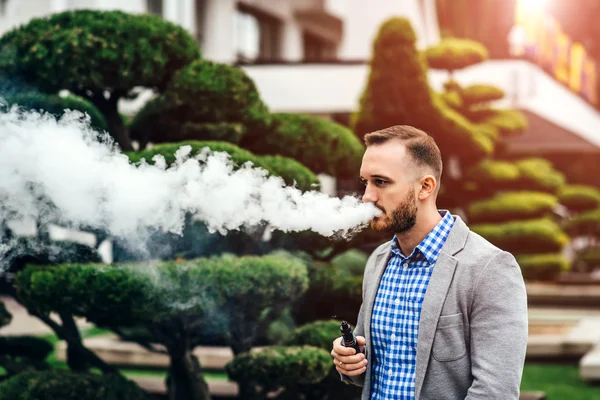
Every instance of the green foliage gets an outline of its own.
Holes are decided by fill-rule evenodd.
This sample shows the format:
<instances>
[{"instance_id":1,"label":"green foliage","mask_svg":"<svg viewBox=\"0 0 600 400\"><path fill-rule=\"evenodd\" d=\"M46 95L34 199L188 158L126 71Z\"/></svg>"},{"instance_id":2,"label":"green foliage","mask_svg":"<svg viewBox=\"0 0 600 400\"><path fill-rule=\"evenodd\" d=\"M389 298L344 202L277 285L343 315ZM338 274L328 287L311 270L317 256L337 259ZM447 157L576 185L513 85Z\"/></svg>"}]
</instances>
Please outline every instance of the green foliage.
<instances>
[{"instance_id":1,"label":"green foliage","mask_svg":"<svg viewBox=\"0 0 600 400\"><path fill-rule=\"evenodd\" d=\"M456 38L446 38L441 40L438 44L429 48L424 52L429 66L434 69L439 69L451 71L458 70L485 61L488 57L488 52L484 45L473 40Z\"/></svg>"},{"instance_id":2,"label":"green foliage","mask_svg":"<svg viewBox=\"0 0 600 400\"><path fill-rule=\"evenodd\" d=\"M48 95L40 93L29 92L25 93L16 94L4 97L7 107L15 105L22 109L31 110L52 114L59 119L65 112L65 110L74 110L89 115L91 126L98 131L105 131L108 129L106 121L104 117L96 107L88 101L80 97L71 95L66 97L61 97L57 95Z\"/></svg>"},{"instance_id":3,"label":"green foliage","mask_svg":"<svg viewBox=\"0 0 600 400\"><path fill-rule=\"evenodd\" d=\"M156 155L162 155L170 166L176 159L175 154L182 146L190 146L192 150L189 156L195 156L205 147L214 152L224 152L228 154L235 165L239 167L247 162L251 162L254 167L261 168L267 171L270 175L281 176L287 185L293 185L295 182L300 190L312 190L318 187L318 178L309 170L295 160L282 157L262 156L258 156L233 144L225 142L207 141L186 141L178 143L169 143L153 146L152 148L137 152L129 152L125 153L129 158L132 163L137 163L144 159L149 163L152 163L152 158Z\"/></svg>"},{"instance_id":4,"label":"green foliage","mask_svg":"<svg viewBox=\"0 0 600 400\"><path fill-rule=\"evenodd\" d=\"M577 260L592 268L596 268L596 267L600 266L600 247L590 247L578 252L577 257L576 255Z\"/></svg>"},{"instance_id":5,"label":"green foliage","mask_svg":"<svg viewBox=\"0 0 600 400\"><path fill-rule=\"evenodd\" d=\"M452 109L458 111L462 110L463 106L464 106L462 97L457 91L451 90L453 91L445 91L440 93L440 97L443 102Z\"/></svg>"},{"instance_id":6,"label":"green foliage","mask_svg":"<svg viewBox=\"0 0 600 400\"><path fill-rule=\"evenodd\" d=\"M582 236L589 236L600 237L600 208L599 208L583 212L566 221L565 226L565 230L571 237Z\"/></svg>"},{"instance_id":7,"label":"green foliage","mask_svg":"<svg viewBox=\"0 0 600 400\"><path fill-rule=\"evenodd\" d=\"M254 82L240 69L233 66L201 60L196 60L176 73L163 95L148 102L136 115L131 126L131 136L144 144L148 142L159 143L187 140L223 140L238 144L246 133L263 132L267 131L271 121L271 116L266 105L262 102Z\"/></svg>"},{"instance_id":8,"label":"green foliage","mask_svg":"<svg viewBox=\"0 0 600 400\"><path fill-rule=\"evenodd\" d=\"M588 211L600 207L600 190L596 187L581 185L568 185L561 188L558 193L559 202L570 210L576 212Z\"/></svg>"},{"instance_id":9,"label":"green foliage","mask_svg":"<svg viewBox=\"0 0 600 400\"><path fill-rule=\"evenodd\" d=\"M258 386L266 393L281 388L291 388L300 384L315 384L324 379L331 367L331 357L328 351L310 346L296 346L290 347L274 346L256 351L240 354L227 364L225 368L230 379L241 384L245 383Z\"/></svg>"},{"instance_id":10,"label":"green foliage","mask_svg":"<svg viewBox=\"0 0 600 400\"><path fill-rule=\"evenodd\" d=\"M540 218L552 213L558 202L557 197L550 194L539 192L521 191L519 192L509 192L499 193L491 198L473 202L468 207L469 222L472 224L498 222L505 222L513 220Z\"/></svg>"},{"instance_id":11,"label":"green foliage","mask_svg":"<svg viewBox=\"0 0 600 400\"><path fill-rule=\"evenodd\" d=\"M38 337L28 336L0 336L0 355L4 355L12 357L25 357L36 360L44 360L55 348L47 341Z\"/></svg>"},{"instance_id":12,"label":"green foliage","mask_svg":"<svg viewBox=\"0 0 600 400\"><path fill-rule=\"evenodd\" d=\"M353 120L353 130L361 137L366 133L396 125L411 125L423 130L432 135L445 156L459 155L463 161L473 162L491 154L494 144L488 136L479 132L476 126L463 116L448 106L440 96L429 88L425 63L415 47L415 35L409 21L403 18L392 18L384 23L380 29L375 40L370 75L360 101L360 108Z\"/></svg>"},{"instance_id":13,"label":"green foliage","mask_svg":"<svg viewBox=\"0 0 600 400\"><path fill-rule=\"evenodd\" d=\"M515 221L499 224L475 224L471 226L471 229L488 240L493 244L506 251L516 254L531 254L559 252L568 242L568 238L556 223L549 219L536 219L538 220L519 221Z\"/></svg>"},{"instance_id":14,"label":"green foliage","mask_svg":"<svg viewBox=\"0 0 600 400\"><path fill-rule=\"evenodd\" d=\"M554 194L565 184L565 178L563 174L554 169L549 161L537 158L519 160L514 163L489 159L485 160L473 167L469 169L465 175L465 180L474 186L476 191L490 194L504 190L516 190L539 191Z\"/></svg>"},{"instance_id":15,"label":"green foliage","mask_svg":"<svg viewBox=\"0 0 600 400\"><path fill-rule=\"evenodd\" d=\"M338 255L331 260L331 262L339 271L341 276L358 276L362 278L368 257L368 254L358 249L351 249Z\"/></svg>"},{"instance_id":16,"label":"green foliage","mask_svg":"<svg viewBox=\"0 0 600 400\"><path fill-rule=\"evenodd\" d=\"M117 11L77 10L59 13L41 18L36 18L4 34L0 39L0 66L6 69L10 75L23 76L27 81L46 92L55 93L63 88L77 94L85 89L100 93L106 90L124 95L136 86L164 88L174 72L200 56L197 42L184 28L153 15L136 15Z\"/></svg>"},{"instance_id":17,"label":"green foliage","mask_svg":"<svg viewBox=\"0 0 600 400\"><path fill-rule=\"evenodd\" d=\"M504 91L501 89L492 85L480 84L474 84L461 89L460 95L465 106L468 107L482 103L486 103L502 99L505 95Z\"/></svg>"},{"instance_id":18,"label":"green foliage","mask_svg":"<svg viewBox=\"0 0 600 400\"><path fill-rule=\"evenodd\" d=\"M42 372L28 372L20 374L0 383L0 400L84 400L147 400L151 398L135 384L116 375L104 375L106 376L81 374L63 370L50 370Z\"/></svg>"},{"instance_id":19,"label":"green foliage","mask_svg":"<svg viewBox=\"0 0 600 400\"><path fill-rule=\"evenodd\" d=\"M273 125L270 131L261 135L252 134L244 139L243 146L259 154L277 154L296 159L316 173L324 173L338 177L354 177L359 173L364 147L352 131L342 125L327 119L307 115L283 113L275 113L273 117Z\"/></svg>"},{"instance_id":20,"label":"green foliage","mask_svg":"<svg viewBox=\"0 0 600 400\"><path fill-rule=\"evenodd\" d=\"M550 254L543 254L521 255L516 257L517 261L521 268L523 275L526 280L553 281L562 273L568 271L570 268L570 262L560 254L548 253Z\"/></svg>"},{"instance_id":21,"label":"green foliage","mask_svg":"<svg viewBox=\"0 0 600 400\"><path fill-rule=\"evenodd\" d=\"M500 135L505 136L520 134L528 127L528 121L525 115L516 110L509 110L511 109L501 110L494 109L492 110L488 110L483 113L484 117L480 120L482 123L490 125L498 129Z\"/></svg>"},{"instance_id":22,"label":"green foliage","mask_svg":"<svg viewBox=\"0 0 600 400\"><path fill-rule=\"evenodd\" d=\"M0 302L0 328L5 326L9 324L12 320L12 316L8 311L5 306L3 302Z\"/></svg>"},{"instance_id":23,"label":"green foliage","mask_svg":"<svg viewBox=\"0 0 600 400\"><path fill-rule=\"evenodd\" d=\"M320 320L311 322L298 327L293 334L288 340L288 345L302 346L306 345L320 348L324 350L331 351L333 340L341 336L340 328L341 320L331 320Z\"/></svg>"}]
</instances>

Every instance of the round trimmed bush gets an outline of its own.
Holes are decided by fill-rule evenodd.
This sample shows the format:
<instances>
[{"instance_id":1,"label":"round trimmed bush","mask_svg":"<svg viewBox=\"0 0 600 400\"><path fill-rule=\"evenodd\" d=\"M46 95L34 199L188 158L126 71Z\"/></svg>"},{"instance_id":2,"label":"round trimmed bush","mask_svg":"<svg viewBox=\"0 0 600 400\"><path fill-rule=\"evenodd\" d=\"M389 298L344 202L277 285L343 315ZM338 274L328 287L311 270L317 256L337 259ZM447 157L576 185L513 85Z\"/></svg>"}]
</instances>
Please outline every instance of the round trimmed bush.
<instances>
[{"instance_id":1,"label":"round trimmed bush","mask_svg":"<svg viewBox=\"0 0 600 400\"><path fill-rule=\"evenodd\" d=\"M54 350L54 346L47 341L38 337L28 336L0 336L0 354L15 357L25 357L36 360L43 360Z\"/></svg>"},{"instance_id":2,"label":"round trimmed bush","mask_svg":"<svg viewBox=\"0 0 600 400\"><path fill-rule=\"evenodd\" d=\"M96 106L84 99L73 95L63 97L56 95L49 95L38 93L22 93L4 97L8 108L15 105L23 109L52 114L59 119L67 110L77 111L89 115L91 126L98 131L106 131L108 127L105 119Z\"/></svg>"},{"instance_id":3,"label":"round trimmed bush","mask_svg":"<svg viewBox=\"0 0 600 400\"><path fill-rule=\"evenodd\" d=\"M501 89L492 85L480 84L474 84L461 89L460 93L462 100L466 107L469 107L481 103L486 103L502 99L505 95L504 91Z\"/></svg>"},{"instance_id":4,"label":"round trimmed bush","mask_svg":"<svg viewBox=\"0 0 600 400\"><path fill-rule=\"evenodd\" d=\"M590 269L598 268L600 265L600 247L590 247L578 252L577 257L576 255L577 260L583 263Z\"/></svg>"},{"instance_id":5,"label":"round trimmed bush","mask_svg":"<svg viewBox=\"0 0 600 400\"><path fill-rule=\"evenodd\" d=\"M600 207L600 190L596 187L581 185L568 185L561 188L558 193L559 202L570 210L577 212L589 211Z\"/></svg>"},{"instance_id":6,"label":"round trimmed bush","mask_svg":"<svg viewBox=\"0 0 600 400\"><path fill-rule=\"evenodd\" d=\"M560 274L569 270L570 268L570 262L560 254L555 254L552 253L548 254L518 255L516 259L521 268L524 278L528 280L549 281L554 281Z\"/></svg>"},{"instance_id":7,"label":"round trimmed bush","mask_svg":"<svg viewBox=\"0 0 600 400\"><path fill-rule=\"evenodd\" d=\"M571 236L589 236L600 237L600 208L580 213L569 220L565 224L565 231Z\"/></svg>"},{"instance_id":8,"label":"round trimmed bush","mask_svg":"<svg viewBox=\"0 0 600 400\"><path fill-rule=\"evenodd\" d=\"M330 351L332 347L332 342L337 338L341 336L340 328L341 320L335 320L320 320L311 322L296 328L293 334L288 340L287 344L292 345L301 346L305 345L314 346L325 350Z\"/></svg>"},{"instance_id":9,"label":"round trimmed bush","mask_svg":"<svg viewBox=\"0 0 600 400\"><path fill-rule=\"evenodd\" d=\"M247 162L251 162L254 167L264 169L271 175L281 177L287 185L294 185L301 190L314 190L319 188L319 180L310 170L296 160L287 158L280 156L258 156L231 143L212 141L186 141L177 143L164 143L142 151L125 153L133 163L139 163L143 158L149 163L153 163L152 158L157 155L162 155L169 166L176 160L175 155L180 148L184 146L191 146L191 151L190 156L193 157L202 151L202 149L207 148L214 152L226 152L238 168Z\"/></svg>"},{"instance_id":10,"label":"round trimmed bush","mask_svg":"<svg viewBox=\"0 0 600 400\"><path fill-rule=\"evenodd\" d=\"M105 375L79 374L64 370L49 370L41 372L27 372L19 374L0 383L0 400L95 400L151 400L149 396L134 383L118 376Z\"/></svg>"},{"instance_id":11,"label":"round trimmed bush","mask_svg":"<svg viewBox=\"0 0 600 400\"><path fill-rule=\"evenodd\" d=\"M331 356L328 351L312 346L273 346L256 351L240 354L227 364L225 369L230 379L242 385L244 383L261 387L265 393L279 389L292 387L303 384L314 384L323 380L327 375L332 365Z\"/></svg>"},{"instance_id":12,"label":"round trimmed bush","mask_svg":"<svg viewBox=\"0 0 600 400\"><path fill-rule=\"evenodd\" d=\"M499 132L503 136L515 135L524 132L528 125L528 121L525 115L518 111L514 110L488 110L483 112L484 117L479 120L483 123L495 127Z\"/></svg>"},{"instance_id":13,"label":"round trimmed bush","mask_svg":"<svg viewBox=\"0 0 600 400\"><path fill-rule=\"evenodd\" d=\"M331 263L340 271L341 275L346 276L357 276L362 277L364 272L365 267L368 259L368 254L360 250L356 249L351 249L338 255L331 260Z\"/></svg>"},{"instance_id":14,"label":"round trimmed bush","mask_svg":"<svg viewBox=\"0 0 600 400\"><path fill-rule=\"evenodd\" d=\"M557 197L547 193L523 191L521 192L510 192L500 193L489 199L485 200L475 201L468 206L468 215L470 224L498 222L506 222L514 220L531 219L540 218L552 213L558 202Z\"/></svg>"},{"instance_id":15,"label":"round trimmed bush","mask_svg":"<svg viewBox=\"0 0 600 400\"><path fill-rule=\"evenodd\" d=\"M446 38L441 40L438 44L425 50L425 56L428 64L431 68L452 71L457 70L485 61L488 57L488 52L484 45L473 40L457 38Z\"/></svg>"},{"instance_id":16,"label":"round trimmed bush","mask_svg":"<svg viewBox=\"0 0 600 400\"><path fill-rule=\"evenodd\" d=\"M536 219L538 220L516 221L499 224L475 224L471 226L471 229L485 238L495 245L504 250L516 254L530 254L560 252L569 240L568 236L564 233L556 223L548 219Z\"/></svg>"}]
</instances>

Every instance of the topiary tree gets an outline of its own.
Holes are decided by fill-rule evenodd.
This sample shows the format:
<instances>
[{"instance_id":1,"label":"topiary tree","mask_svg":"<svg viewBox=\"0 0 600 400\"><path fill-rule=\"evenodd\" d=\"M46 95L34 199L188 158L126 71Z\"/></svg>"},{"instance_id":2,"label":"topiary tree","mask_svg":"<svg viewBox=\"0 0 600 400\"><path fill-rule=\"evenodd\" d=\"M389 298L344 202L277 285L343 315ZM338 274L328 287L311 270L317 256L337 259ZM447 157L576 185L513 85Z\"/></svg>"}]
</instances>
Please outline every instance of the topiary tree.
<instances>
[{"instance_id":1,"label":"topiary tree","mask_svg":"<svg viewBox=\"0 0 600 400\"><path fill-rule=\"evenodd\" d=\"M444 38L436 45L426 49L425 54L426 59L429 66L434 69L440 69L449 71L449 81L453 83L453 72L484 61L488 58L488 51L484 45L473 40L457 38Z\"/></svg>"},{"instance_id":2,"label":"topiary tree","mask_svg":"<svg viewBox=\"0 0 600 400\"><path fill-rule=\"evenodd\" d=\"M142 149L149 142L155 143L176 142L187 140L219 140L238 144L246 133L256 131L265 132L270 122L270 113L260 97L253 81L240 69L233 66L198 59L177 72L163 94L147 103L132 120L131 131L132 138L139 140Z\"/></svg>"},{"instance_id":3,"label":"topiary tree","mask_svg":"<svg viewBox=\"0 0 600 400\"><path fill-rule=\"evenodd\" d=\"M570 263L561 253L570 240L557 221L556 213L560 204L557 194L565 182L564 176L553 168L548 161L541 159L525 159L513 163L489 159L479 164L466 174L465 178L468 182L472 201L467 208L467 215L472 229L502 249L510 252L517 258L526 279L553 280L561 273L569 269Z\"/></svg>"},{"instance_id":4,"label":"topiary tree","mask_svg":"<svg viewBox=\"0 0 600 400\"><path fill-rule=\"evenodd\" d=\"M580 247L575 249L575 259L573 265L573 270L584 272L590 272L600 267L600 247L598 239L600 236L600 200L600 191L598 188L584 185L569 185L562 188L558 194L561 204L568 208L571 214L569 218L565 221L563 226L568 234L580 244Z\"/></svg>"},{"instance_id":5,"label":"topiary tree","mask_svg":"<svg viewBox=\"0 0 600 400\"><path fill-rule=\"evenodd\" d=\"M258 154L278 154L298 160L315 173L322 173L345 179L354 178L359 172L364 147L351 130L328 119L306 115L285 113L277 113L272 115L273 125L271 130L267 132L250 134L243 139L242 145Z\"/></svg>"},{"instance_id":6,"label":"topiary tree","mask_svg":"<svg viewBox=\"0 0 600 400\"><path fill-rule=\"evenodd\" d=\"M90 126L95 129L102 132L108 130L108 126L104 117L100 112L93 104L86 100L77 96L70 95L65 97L61 97L57 95L49 95L41 93L29 92L31 93L22 93L10 95L4 97L5 105L3 109L8 110L13 106L17 106L23 109L31 110L43 113L48 113L53 115L58 119L64 115L66 110L71 110L78 111L89 116L90 120Z\"/></svg>"},{"instance_id":7,"label":"topiary tree","mask_svg":"<svg viewBox=\"0 0 600 400\"><path fill-rule=\"evenodd\" d=\"M174 262L103 265L70 264L43 268L30 266L17 275L17 287L23 302L44 315L50 312L84 317L99 326L108 328L127 339L124 328L139 328L147 333L132 339L152 351L165 352L155 347L156 343L163 344L170 359L168 381L169 399L209 399L209 394L198 361L191 351L207 336L218 334L223 335L236 354L250 350L255 339L263 333L271 322L278 318L283 308L303 293L307 285L306 266L298 260L273 256L261 257L228 257L224 256L193 260L188 262ZM85 362L94 363L93 356L87 349ZM71 345L77 343L73 337L63 337ZM54 296L60 292L64 296Z\"/></svg>"},{"instance_id":8,"label":"topiary tree","mask_svg":"<svg viewBox=\"0 0 600 400\"><path fill-rule=\"evenodd\" d=\"M54 400L58 399L65 400L77 400L81 399L92 400L119 400L123 399L134 400L151 400L150 396L133 383L115 375L103 376L92 374L80 374L62 370L51 370L42 372L28 372L20 374L0 383L0 400Z\"/></svg>"},{"instance_id":9,"label":"topiary tree","mask_svg":"<svg viewBox=\"0 0 600 400\"><path fill-rule=\"evenodd\" d=\"M173 74L182 67L199 58L199 46L193 37L183 28L154 15L133 15L118 11L77 10L58 13L42 18L37 18L4 34L0 39L0 67L6 70L7 74L21 77L27 82L45 93L55 94L64 89L93 103L104 116L108 125L108 130L123 150L132 150L131 142L117 109L119 100L132 95L135 88L142 87L164 90Z\"/></svg>"}]
</instances>

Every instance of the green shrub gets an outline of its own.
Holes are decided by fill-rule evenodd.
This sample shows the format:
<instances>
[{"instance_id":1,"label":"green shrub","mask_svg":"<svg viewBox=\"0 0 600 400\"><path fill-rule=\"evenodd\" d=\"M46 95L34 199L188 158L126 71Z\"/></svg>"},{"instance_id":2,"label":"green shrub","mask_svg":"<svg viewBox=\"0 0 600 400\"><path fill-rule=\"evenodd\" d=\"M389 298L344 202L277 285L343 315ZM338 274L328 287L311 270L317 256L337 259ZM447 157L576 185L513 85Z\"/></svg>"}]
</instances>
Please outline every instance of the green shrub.
<instances>
[{"instance_id":1,"label":"green shrub","mask_svg":"<svg viewBox=\"0 0 600 400\"><path fill-rule=\"evenodd\" d=\"M570 268L570 262L560 254L553 254L548 254L519 255L516 258L521 268L524 278L528 280L553 281L562 273L568 271Z\"/></svg>"},{"instance_id":2,"label":"green shrub","mask_svg":"<svg viewBox=\"0 0 600 400\"><path fill-rule=\"evenodd\" d=\"M244 138L243 146L258 154L277 154L296 159L305 165L315 173L324 173L338 177L354 177L358 174L363 153L364 147L352 131L342 125L324 118L298 114L276 113L273 117L273 125L270 131L261 135L251 134Z\"/></svg>"},{"instance_id":3,"label":"green shrub","mask_svg":"<svg viewBox=\"0 0 600 400\"><path fill-rule=\"evenodd\" d=\"M41 372L25 372L0 383L0 400L110 400L150 400L149 396L134 383L113 375L104 376L73 373L65 370L50 370Z\"/></svg>"},{"instance_id":4,"label":"green shrub","mask_svg":"<svg viewBox=\"0 0 600 400\"><path fill-rule=\"evenodd\" d=\"M0 354L15 357L19 357L23 356L30 359L43 360L54 350L54 346L47 341L38 337L28 336L0 336Z\"/></svg>"},{"instance_id":5,"label":"green shrub","mask_svg":"<svg viewBox=\"0 0 600 400\"><path fill-rule=\"evenodd\" d=\"M517 161L516 164L520 171L523 180L525 184L529 185L530 190L538 190L556 194L561 187L565 185L565 175L555 169L554 169L551 162L547 160L538 158L530 158Z\"/></svg>"},{"instance_id":6,"label":"green shrub","mask_svg":"<svg viewBox=\"0 0 600 400\"><path fill-rule=\"evenodd\" d=\"M61 117L67 109L80 112L89 115L91 126L98 131L106 131L108 128L105 118L93 104L82 98L74 96L61 97L57 95L49 95L38 93L22 93L4 97L8 107L16 105L23 109L30 110L52 114L57 118Z\"/></svg>"},{"instance_id":7,"label":"green shrub","mask_svg":"<svg viewBox=\"0 0 600 400\"><path fill-rule=\"evenodd\" d=\"M591 236L600 237L600 208L592 210L583 212L566 221L565 225L565 229L568 234L572 236Z\"/></svg>"},{"instance_id":8,"label":"green shrub","mask_svg":"<svg viewBox=\"0 0 600 400\"><path fill-rule=\"evenodd\" d=\"M393 18L386 21L380 29L374 43L374 53L370 65L371 69L367 84L360 99L360 108L352 121L353 130L361 137L369 132L400 124L414 126L425 131L434 137L443 154L448 155L459 155L463 161L467 160L473 162L491 154L494 144L486 135L479 134L477 127L456 111L450 108L438 94L433 92L428 85L426 66L415 46L415 35L409 21L404 18Z\"/></svg>"},{"instance_id":9,"label":"green shrub","mask_svg":"<svg viewBox=\"0 0 600 400\"><path fill-rule=\"evenodd\" d=\"M283 157L264 157L258 156L233 144L225 142L205 141L186 141L177 143L167 143L154 146L152 148L137 152L129 152L125 153L129 158L132 163L138 163L143 159L152 164L152 158L156 155L162 155L169 165L176 161L175 153L183 146L191 146L192 150L190 156L194 156L199 153L206 147L215 152L224 152L228 153L231 159L237 166L241 166L247 162L251 162L254 167L265 169L270 175L281 176L284 180L286 184L291 185L295 183L300 190L312 190L319 187L314 185L319 182L317 177L305 167L292 159L287 159Z\"/></svg>"},{"instance_id":10,"label":"green shrub","mask_svg":"<svg viewBox=\"0 0 600 400\"><path fill-rule=\"evenodd\" d=\"M485 124L490 125L498 129L500 135L505 136L520 134L525 131L528 126L528 121L525 115L518 111L514 110L489 110L483 114L486 116L479 121Z\"/></svg>"},{"instance_id":11,"label":"green shrub","mask_svg":"<svg viewBox=\"0 0 600 400\"><path fill-rule=\"evenodd\" d=\"M456 91L445 91L440 93L440 97L446 105L453 109L458 111L462 110L463 106L463 101L460 94Z\"/></svg>"},{"instance_id":12,"label":"green shrub","mask_svg":"<svg viewBox=\"0 0 600 400\"><path fill-rule=\"evenodd\" d=\"M261 99L254 83L242 70L233 66L198 59L176 73L163 95L148 102L136 115L131 126L131 136L144 144L148 142L158 143L173 142L184 140L222 140L238 144L246 133L266 132L271 122L271 116L266 106Z\"/></svg>"},{"instance_id":13,"label":"green shrub","mask_svg":"<svg viewBox=\"0 0 600 400\"><path fill-rule=\"evenodd\" d=\"M600 190L596 187L581 185L568 185L561 188L558 193L559 202L570 210L578 212L588 211L600 207Z\"/></svg>"},{"instance_id":14,"label":"green shrub","mask_svg":"<svg viewBox=\"0 0 600 400\"><path fill-rule=\"evenodd\" d=\"M488 57L488 51L482 44L472 40L456 38L446 38L441 40L438 44L425 50L425 55L428 64L431 68L452 71L457 70L485 61Z\"/></svg>"},{"instance_id":15,"label":"green shrub","mask_svg":"<svg viewBox=\"0 0 600 400\"><path fill-rule=\"evenodd\" d=\"M9 324L12 320L12 316L8 311L5 306L3 302L0 302L0 328L5 326Z\"/></svg>"},{"instance_id":16,"label":"green shrub","mask_svg":"<svg viewBox=\"0 0 600 400\"><path fill-rule=\"evenodd\" d=\"M558 199L554 196L550 194L539 192L534 192L522 191L520 192L510 192L500 193L489 199L473 202L468 207L469 222L472 224L496 222L505 222L516 220L540 218L552 213L558 203Z\"/></svg>"},{"instance_id":17,"label":"green shrub","mask_svg":"<svg viewBox=\"0 0 600 400\"><path fill-rule=\"evenodd\" d=\"M341 336L340 328L341 320L318 320L303 325L297 328L293 334L288 340L287 345L303 346L305 345L318 347L324 350L331 351L333 341L337 338Z\"/></svg>"},{"instance_id":18,"label":"green shrub","mask_svg":"<svg viewBox=\"0 0 600 400\"><path fill-rule=\"evenodd\" d=\"M486 103L502 99L505 95L504 91L501 89L492 85L480 84L474 84L461 89L460 94L465 107L470 107L470 106L482 103Z\"/></svg>"},{"instance_id":19,"label":"green shrub","mask_svg":"<svg viewBox=\"0 0 600 400\"><path fill-rule=\"evenodd\" d=\"M240 354L227 364L225 368L230 379L241 384L247 384L259 386L265 394L280 388L290 388L302 384L315 384L324 379L332 366L331 357L328 351L310 346L295 346L291 347L279 346L274 346L256 351Z\"/></svg>"},{"instance_id":20,"label":"green shrub","mask_svg":"<svg viewBox=\"0 0 600 400\"><path fill-rule=\"evenodd\" d=\"M367 260L368 260L368 254L360 250L356 249L351 249L338 255L331 260L331 262L334 266L340 270L342 276L357 276L362 277L363 275Z\"/></svg>"},{"instance_id":21,"label":"green shrub","mask_svg":"<svg viewBox=\"0 0 600 400\"><path fill-rule=\"evenodd\" d=\"M499 224L474 224L470 228L503 250L516 254L531 254L559 252L568 243L569 239L554 221L547 219L536 219L538 220L516 221Z\"/></svg>"},{"instance_id":22,"label":"green shrub","mask_svg":"<svg viewBox=\"0 0 600 400\"><path fill-rule=\"evenodd\" d=\"M600 247L592 247L579 251L576 257L577 261L583 262L587 266L591 268L595 268L600 266Z\"/></svg>"}]
</instances>

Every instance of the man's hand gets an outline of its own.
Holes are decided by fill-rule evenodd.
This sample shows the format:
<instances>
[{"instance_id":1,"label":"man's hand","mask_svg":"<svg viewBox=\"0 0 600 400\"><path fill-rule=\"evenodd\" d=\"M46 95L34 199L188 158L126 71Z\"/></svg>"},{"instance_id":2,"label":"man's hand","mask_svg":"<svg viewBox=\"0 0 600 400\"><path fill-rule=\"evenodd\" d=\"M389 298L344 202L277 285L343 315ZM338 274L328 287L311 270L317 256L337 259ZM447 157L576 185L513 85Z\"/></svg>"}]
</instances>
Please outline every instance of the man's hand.
<instances>
[{"instance_id":1,"label":"man's hand","mask_svg":"<svg viewBox=\"0 0 600 400\"><path fill-rule=\"evenodd\" d=\"M331 354L333 357L333 361L337 371L342 374L348 376L357 376L362 374L366 371L367 365L367 361L365 356L363 353L355 354L356 352L354 348L341 346L341 337L333 341L333 347ZM366 342L364 336L357 336L356 338L361 350L364 348Z\"/></svg>"}]
</instances>

